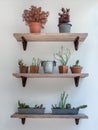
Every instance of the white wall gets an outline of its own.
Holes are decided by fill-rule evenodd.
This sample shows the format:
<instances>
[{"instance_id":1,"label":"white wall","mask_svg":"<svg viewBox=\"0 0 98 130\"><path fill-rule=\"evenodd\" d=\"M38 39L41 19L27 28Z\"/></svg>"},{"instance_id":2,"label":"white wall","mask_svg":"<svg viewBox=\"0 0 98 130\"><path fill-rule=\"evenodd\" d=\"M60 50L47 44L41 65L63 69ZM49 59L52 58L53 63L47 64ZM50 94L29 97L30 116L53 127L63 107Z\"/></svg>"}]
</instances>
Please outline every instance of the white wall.
<instances>
[{"instance_id":1,"label":"white wall","mask_svg":"<svg viewBox=\"0 0 98 130\"><path fill-rule=\"evenodd\" d=\"M96 0L88 1L90 0L80 0L76 1L70 0L37 0L20 0L0 0L0 45L1 43L0 50L0 109L0 130L28 130L26 129L33 130L73 130L98 130L98 114L97 112L98 108L98 104L96 100L98 99L98 70L97 72L98 64L98 59L97 61L98 53L98 10L98 1ZM29 44L26 52L23 51L21 44L18 43L13 36L13 33L18 32L29 32L28 28L22 20L22 14L24 9L28 9L33 4L37 6L42 6L44 10L50 11L50 15L47 23L43 32L58 32L58 26L57 28L58 20L58 13L62 7L69 8L71 9L70 16L71 14L72 32L88 32L88 37L83 44L80 43L79 51L74 51L73 44L57 43L37 43ZM58 51L58 50L61 45L70 48L72 54L70 60L68 64L69 66L75 62L75 60L79 58L82 66L84 66L83 72L88 72L90 77L80 80L80 84L78 88L75 88L73 81L73 79L30 79L27 82L26 88L22 88L21 81L20 79L17 79L12 76L12 72L18 72L18 66L17 62L19 58L23 58L26 64L30 65L33 56L39 57L43 59L47 59L52 60L53 58L53 53ZM58 99L60 94L64 90L70 95L68 100L73 106L77 106L83 104L87 104L89 107L81 111L88 115L90 119L81 120L79 125L75 126L74 120L58 119L27 119L26 124L22 125L19 119L14 119L10 118L10 115L17 111L17 101L20 100L28 103L29 104L43 103L46 107L46 112L50 112L51 108L51 104L56 103Z\"/></svg>"}]
</instances>

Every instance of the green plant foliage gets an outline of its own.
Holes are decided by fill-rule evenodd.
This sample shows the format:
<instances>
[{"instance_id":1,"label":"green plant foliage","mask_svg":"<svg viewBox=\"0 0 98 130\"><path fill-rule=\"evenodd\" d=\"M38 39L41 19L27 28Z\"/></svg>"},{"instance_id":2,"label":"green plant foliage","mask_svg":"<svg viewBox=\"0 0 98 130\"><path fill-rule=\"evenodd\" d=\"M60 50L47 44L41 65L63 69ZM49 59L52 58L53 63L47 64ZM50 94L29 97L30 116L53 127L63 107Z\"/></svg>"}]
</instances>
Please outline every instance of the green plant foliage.
<instances>
[{"instance_id":1,"label":"green plant foliage","mask_svg":"<svg viewBox=\"0 0 98 130\"><path fill-rule=\"evenodd\" d=\"M33 57L32 62L32 66L39 66L41 61L39 58L37 58Z\"/></svg>"},{"instance_id":2,"label":"green plant foliage","mask_svg":"<svg viewBox=\"0 0 98 130\"><path fill-rule=\"evenodd\" d=\"M71 55L71 53L69 49L68 48L64 48L62 45L59 51L59 52L54 54L54 58L59 62L60 62L61 65L67 65L68 62Z\"/></svg>"},{"instance_id":3,"label":"green plant foliage","mask_svg":"<svg viewBox=\"0 0 98 130\"><path fill-rule=\"evenodd\" d=\"M18 108L29 108L29 105L28 105L24 103L20 102L20 100L18 100Z\"/></svg>"}]
</instances>

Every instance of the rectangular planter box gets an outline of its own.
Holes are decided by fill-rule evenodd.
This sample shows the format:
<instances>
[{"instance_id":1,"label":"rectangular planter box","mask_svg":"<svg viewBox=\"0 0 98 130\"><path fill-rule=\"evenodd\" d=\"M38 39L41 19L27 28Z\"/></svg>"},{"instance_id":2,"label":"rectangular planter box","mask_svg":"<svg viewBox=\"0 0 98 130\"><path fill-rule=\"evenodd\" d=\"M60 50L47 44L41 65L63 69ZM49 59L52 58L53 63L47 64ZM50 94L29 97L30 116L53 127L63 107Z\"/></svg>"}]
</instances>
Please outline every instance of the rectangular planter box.
<instances>
[{"instance_id":1,"label":"rectangular planter box","mask_svg":"<svg viewBox=\"0 0 98 130\"><path fill-rule=\"evenodd\" d=\"M67 109L63 108L63 109L54 108L53 110L52 108L52 114L63 115L61 114L68 115L73 115L78 114L79 110L77 109Z\"/></svg>"},{"instance_id":2,"label":"rectangular planter box","mask_svg":"<svg viewBox=\"0 0 98 130\"><path fill-rule=\"evenodd\" d=\"M32 108L18 108L18 113L21 114L44 114L45 110L45 108L39 109L40 108L35 108L37 109L30 107Z\"/></svg>"}]
</instances>

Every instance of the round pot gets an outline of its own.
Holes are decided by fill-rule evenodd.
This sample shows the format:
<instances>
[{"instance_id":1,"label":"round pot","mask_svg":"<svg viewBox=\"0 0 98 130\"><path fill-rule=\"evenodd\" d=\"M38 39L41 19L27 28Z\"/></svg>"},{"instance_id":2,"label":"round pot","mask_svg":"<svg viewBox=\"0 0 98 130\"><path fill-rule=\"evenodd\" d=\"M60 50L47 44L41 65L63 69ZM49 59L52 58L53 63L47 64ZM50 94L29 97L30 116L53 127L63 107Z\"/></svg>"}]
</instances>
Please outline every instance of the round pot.
<instances>
[{"instance_id":1,"label":"round pot","mask_svg":"<svg viewBox=\"0 0 98 130\"><path fill-rule=\"evenodd\" d=\"M62 33L69 33L71 31L71 27L72 25L68 23L63 23L57 26L59 26L59 32Z\"/></svg>"},{"instance_id":2,"label":"round pot","mask_svg":"<svg viewBox=\"0 0 98 130\"><path fill-rule=\"evenodd\" d=\"M30 73L38 73L39 69L39 66L30 66Z\"/></svg>"},{"instance_id":3,"label":"round pot","mask_svg":"<svg viewBox=\"0 0 98 130\"><path fill-rule=\"evenodd\" d=\"M70 68L72 73L81 73L81 72L83 68L84 67L78 66L71 66Z\"/></svg>"},{"instance_id":4,"label":"round pot","mask_svg":"<svg viewBox=\"0 0 98 130\"><path fill-rule=\"evenodd\" d=\"M19 69L20 73L28 73L28 66L19 66Z\"/></svg>"},{"instance_id":5,"label":"round pot","mask_svg":"<svg viewBox=\"0 0 98 130\"><path fill-rule=\"evenodd\" d=\"M43 66L44 73L53 73L54 67L55 65L56 67L56 62L54 61L41 61L41 65Z\"/></svg>"},{"instance_id":6,"label":"round pot","mask_svg":"<svg viewBox=\"0 0 98 130\"><path fill-rule=\"evenodd\" d=\"M30 33L40 33L41 31L41 27L42 29L41 24L42 23L36 22L31 22L29 25Z\"/></svg>"},{"instance_id":7,"label":"round pot","mask_svg":"<svg viewBox=\"0 0 98 130\"><path fill-rule=\"evenodd\" d=\"M68 66L59 66L59 73L68 73Z\"/></svg>"}]
</instances>

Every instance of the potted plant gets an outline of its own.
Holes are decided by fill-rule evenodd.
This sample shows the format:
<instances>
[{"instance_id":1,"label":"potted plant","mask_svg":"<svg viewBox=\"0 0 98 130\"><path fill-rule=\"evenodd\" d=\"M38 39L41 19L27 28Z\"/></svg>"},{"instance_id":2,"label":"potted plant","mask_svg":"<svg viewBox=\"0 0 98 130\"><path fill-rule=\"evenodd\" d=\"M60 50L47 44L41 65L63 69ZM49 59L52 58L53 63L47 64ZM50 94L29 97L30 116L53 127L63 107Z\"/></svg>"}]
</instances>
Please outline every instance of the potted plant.
<instances>
[{"instance_id":1,"label":"potted plant","mask_svg":"<svg viewBox=\"0 0 98 130\"><path fill-rule=\"evenodd\" d=\"M59 51L59 52L54 54L54 58L60 63L59 68L59 73L68 73L68 68L67 64L71 55L71 53L69 49L68 48L64 48L62 45Z\"/></svg>"},{"instance_id":2,"label":"potted plant","mask_svg":"<svg viewBox=\"0 0 98 130\"><path fill-rule=\"evenodd\" d=\"M83 68L83 67L79 65L79 60L76 60L75 65L71 66L70 68L72 73L81 73L81 72Z\"/></svg>"},{"instance_id":3,"label":"potted plant","mask_svg":"<svg viewBox=\"0 0 98 130\"><path fill-rule=\"evenodd\" d=\"M62 33L69 33L72 25L68 22L70 22L70 14L69 16L70 9L65 8L67 9L66 10L63 8L61 8L62 13L58 13L59 17L59 22L58 20L59 24L58 22L59 32Z\"/></svg>"},{"instance_id":4,"label":"potted plant","mask_svg":"<svg viewBox=\"0 0 98 130\"><path fill-rule=\"evenodd\" d=\"M57 104L53 105L52 106L52 114L58 114L63 115L61 114L70 115L74 115L79 113L79 109L82 109L87 107L87 105L82 105L77 107L73 107L72 109L71 104L67 103L66 105L66 101L68 97L68 94L65 95L65 90L62 94L61 92L60 100L58 106Z\"/></svg>"},{"instance_id":5,"label":"potted plant","mask_svg":"<svg viewBox=\"0 0 98 130\"><path fill-rule=\"evenodd\" d=\"M19 69L20 73L28 73L28 66L27 66L23 63L23 59L19 59L18 61Z\"/></svg>"},{"instance_id":6,"label":"potted plant","mask_svg":"<svg viewBox=\"0 0 98 130\"><path fill-rule=\"evenodd\" d=\"M53 73L54 69L54 66L56 66L56 62L55 61L51 61L45 60L47 61L41 61L41 66L43 67L44 73Z\"/></svg>"},{"instance_id":7,"label":"potted plant","mask_svg":"<svg viewBox=\"0 0 98 130\"><path fill-rule=\"evenodd\" d=\"M24 10L22 17L23 17L23 21L25 21L26 25L28 25L30 29L30 32L33 33L40 33L41 32L41 28L44 28L45 23L46 24L48 16L49 16L49 12L47 11L48 12L42 11L42 7L37 7L32 5L30 8L31 9L26 10L28 9Z\"/></svg>"},{"instance_id":8,"label":"potted plant","mask_svg":"<svg viewBox=\"0 0 98 130\"><path fill-rule=\"evenodd\" d=\"M37 60L34 56L32 60L32 65L30 67L30 73L38 73L39 71L40 59L38 57Z\"/></svg>"},{"instance_id":9,"label":"potted plant","mask_svg":"<svg viewBox=\"0 0 98 130\"><path fill-rule=\"evenodd\" d=\"M45 111L45 107L44 109L43 104L37 105L33 106L35 107L31 107L28 105L25 104L27 103L23 103L19 101L18 102L18 112L21 114L43 114Z\"/></svg>"}]
</instances>

